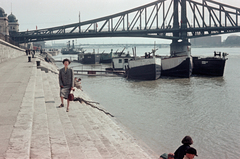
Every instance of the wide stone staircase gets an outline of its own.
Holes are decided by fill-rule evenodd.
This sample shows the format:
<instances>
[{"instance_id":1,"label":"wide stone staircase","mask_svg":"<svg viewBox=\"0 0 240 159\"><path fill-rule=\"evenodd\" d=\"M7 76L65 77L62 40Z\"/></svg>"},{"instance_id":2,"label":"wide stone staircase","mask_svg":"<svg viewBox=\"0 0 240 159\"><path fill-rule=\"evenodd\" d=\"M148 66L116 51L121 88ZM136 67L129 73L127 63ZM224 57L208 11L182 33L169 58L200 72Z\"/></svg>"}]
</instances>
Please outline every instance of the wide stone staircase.
<instances>
[{"instance_id":1,"label":"wide stone staircase","mask_svg":"<svg viewBox=\"0 0 240 159\"><path fill-rule=\"evenodd\" d=\"M47 159L54 158L66 159L70 158L75 159L135 159L140 159L157 158L156 154L146 147L137 143L137 140L127 133L125 128L121 126L109 116L102 112L87 105L76 102L71 102L69 112L66 112L66 100L64 108L56 108L60 104L58 78L57 74L51 71L47 73L33 66L31 77L24 95L20 110L11 136L8 148L5 155L5 159L13 159L17 158L22 159Z\"/></svg>"}]
</instances>

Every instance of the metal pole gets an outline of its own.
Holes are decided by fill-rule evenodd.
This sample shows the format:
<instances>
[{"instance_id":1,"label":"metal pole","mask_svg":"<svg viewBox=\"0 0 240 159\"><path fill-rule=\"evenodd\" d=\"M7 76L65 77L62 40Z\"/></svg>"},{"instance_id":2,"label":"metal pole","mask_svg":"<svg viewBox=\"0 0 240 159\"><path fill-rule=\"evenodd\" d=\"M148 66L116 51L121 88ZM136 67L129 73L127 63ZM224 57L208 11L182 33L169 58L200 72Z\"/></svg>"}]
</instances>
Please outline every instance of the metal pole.
<instances>
[{"instance_id":1,"label":"metal pole","mask_svg":"<svg viewBox=\"0 0 240 159\"><path fill-rule=\"evenodd\" d=\"M203 16L202 22L202 26L204 29L204 0L202 0L202 18Z\"/></svg>"},{"instance_id":2,"label":"metal pole","mask_svg":"<svg viewBox=\"0 0 240 159\"><path fill-rule=\"evenodd\" d=\"M163 1L163 30L165 28L164 23L165 25L165 1ZM174 11L173 10L173 12L174 12ZM174 24L173 23L173 25L174 25Z\"/></svg>"},{"instance_id":3,"label":"metal pole","mask_svg":"<svg viewBox=\"0 0 240 159\"><path fill-rule=\"evenodd\" d=\"M186 0L182 0L181 16L181 27L183 28L187 28L187 14L186 11L187 13L186 8Z\"/></svg>"},{"instance_id":4,"label":"metal pole","mask_svg":"<svg viewBox=\"0 0 240 159\"><path fill-rule=\"evenodd\" d=\"M145 29L147 29L147 8L145 8Z\"/></svg>"},{"instance_id":5,"label":"metal pole","mask_svg":"<svg viewBox=\"0 0 240 159\"><path fill-rule=\"evenodd\" d=\"M238 12L240 11L236 10L236 26L238 26Z\"/></svg>"},{"instance_id":6,"label":"metal pole","mask_svg":"<svg viewBox=\"0 0 240 159\"><path fill-rule=\"evenodd\" d=\"M222 27L222 15L221 17L222 14L221 9L221 5L219 5L219 19L220 23L219 27Z\"/></svg>"},{"instance_id":7,"label":"metal pole","mask_svg":"<svg viewBox=\"0 0 240 159\"><path fill-rule=\"evenodd\" d=\"M225 11L225 27L227 27L227 13Z\"/></svg>"},{"instance_id":8,"label":"metal pole","mask_svg":"<svg viewBox=\"0 0 240 159\"><path fill-rule=\"evenodd\" d=\"M186 0L182 0L181 3L182 1L181 12L181 27L182 29L186 29L187 27L187 13L186 4ZM182 36L182 40L185 41L187 41L187 37L186 39L187 35L187 31L182 31L181 36Z\"/></svg>"},{"instance_id":9,"label":"metal pole","mask_svg":"<svg viewBox=\"0 0 240 159\"><path fill-rule=\"evenodd\" d=\"M211 14L211 10L209 10L209 27L211 27L211 21L212 17Z\"/></svg>"},{"instance_id":10,"label":"metal pole","mask_svg":"<svg viewBox=\"0 0 240 159\"><path fill-rule=\"evenodd\" d=\"M80 14L80 10L79 12L79 33L81 32L81 28L80 21L81 23Z\"/></svg>"},{"instance_id":11,"label":"metal pole","mask_svg":"<svg viewBox=\"0 0 240 159\"><path fill-rule=\"evenodd\" d=\"M174 11L173 15L174 13L173 27L175 29L179 29L179 22L178 9L179 11L178 6L178 0L174 0L174 6L173 4L174 8L173 13ZM174 37L179 37L179 32L178 31L174 31L173 34ZM173 40L173 42L177 42L177 40Z\"/></svg>"},{"instance_id":12,"label":"metal pole","mask_svg":"<svg viewBox=\"0 0 240 159\"><path fill-rule=\"evenodd\" d=\"M123 29L125 32L125 15L123 15Z\"/></svg>"},{"instance_id":13,"label":"metal pole","mask_svg":"<svg viewBox=\"0 0 240 159\"><path fill-rule=\"evenodd\" d=\"M142 29L142 11L140 11L140 16L139 14L140 18L140 27L139 25L141 31Z\"/></svg>"},{"instance_id":14,"label":"metal pole","mask_svg":"<svg viewBox=\"0 0 240 159\"><path fill-rule=\"evenodd\" d=\"M129 30L129 17L127 12L127 30Z\"/></svg>"},{"instance_id":15,"label":"metal pole","mask_svg":"<svg viewBox=\"0 0 240 159\"><path fill-rule=\"evenodd\" d=\"M194 19L193 23L194 29L196 24L195 23L196 19L195 8L196 10L196 5L194 3L194 10L193 8L194 12L193 10L194 14L194 18L192 19Z\"/></svg>"},{"instance_id":16,"label":"metal pole","mask_svg":"<svg viewBox=\"0 0 240 159\"><path fill-rule=\"evenodd\" d=\"M111 30L113 33L113 18L111 18Z\"/></svg>"},{"instance_id":17,"label":"metal pole","mask_svg":"<svg viewBox=\"0 0 240 159\"><path fill-rule=\"evenodd\" d=\"M157 11L156 16L157 14L156 19L156 23L157 29L159 29L158 22L158 20L159 8L157 3L156 8L157 6Z\"/></svg>"}]
</instances>

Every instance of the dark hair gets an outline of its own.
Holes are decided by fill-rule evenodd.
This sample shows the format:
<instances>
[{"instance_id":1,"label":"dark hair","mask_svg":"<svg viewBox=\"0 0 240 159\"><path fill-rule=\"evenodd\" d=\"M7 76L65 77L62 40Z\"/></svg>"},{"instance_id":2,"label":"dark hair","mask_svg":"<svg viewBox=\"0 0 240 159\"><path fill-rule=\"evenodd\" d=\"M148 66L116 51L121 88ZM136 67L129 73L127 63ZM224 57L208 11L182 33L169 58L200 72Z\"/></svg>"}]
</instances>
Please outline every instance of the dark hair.
<instances>
[{"instance_id":1,"label":"dark hair","mask_svg":"<svg viewBox=\"0 0 240 159\"><path fill-rule=\"evenodd\" d=\"M168 154L168 158L174 158L174 154L170 153Z\"/></svg>"},{"instance_id":2,"label":"dark hair","mask_svg":"<svg viewBox=\"0 0 240 159\"><path fill-rule=\"evenodd\" d=\"M193 141L191 137L189 136L185 136L182 140L182 144L186 144L189 145L193 144Z\"/></svg>"},{"instance_id":3,"label":"dark hair","mask_svg":"<svg viewBox=\"0 0 240 159\"><path fill-rule=\"evenodd\" d=\"M71 61L68 59L64 59L63 61L63 65L65 61L68 61L70 65Z\"/></svg>"}]
</instances>

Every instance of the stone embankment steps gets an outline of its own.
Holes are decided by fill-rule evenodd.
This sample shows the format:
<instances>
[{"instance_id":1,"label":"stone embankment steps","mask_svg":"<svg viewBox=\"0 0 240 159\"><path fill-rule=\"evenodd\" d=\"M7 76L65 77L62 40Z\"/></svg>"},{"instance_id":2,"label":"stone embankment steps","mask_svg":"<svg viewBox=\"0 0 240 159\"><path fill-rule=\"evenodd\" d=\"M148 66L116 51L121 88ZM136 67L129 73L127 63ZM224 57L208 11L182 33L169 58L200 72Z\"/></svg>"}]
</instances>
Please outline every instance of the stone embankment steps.
<instances>
[{"instance_id":1,"label":"stone embankment steps","mask_svg":"<svg viewBox=\"0 0 240 159\"><path fill-rule=\"evenodd\" d=\"M42 72L43 80L43 86L45 97L45 102L47 110L48 121L49 129L49 136L51 147L51 157L54 158L71 158L68 145L67 143L66 136L63 129L59 114L58 113L58 108L56 108L56 105L54 97L52 92L52 88L48 81L50 81L48 75L44 72Z\"/></svg>"},{"instance_id":2,"label":"stone embankment steps","mask_svg":"<svg viewBox=\"0 0 240 159\"><path fill-rule=\"evenodd\" d=\"M51 151L50 146L48 120L45 101L45 95L43 89L42 71L38 69L37 72L35 88L35 92L34 109L33 124L31 141L30 158L36 158L47 159L51 158Z\"/></svg>"},{"instance_id":3,"label":"stone embankment steps","mask_svg":"<svg viewBox=\"0 0 240 159\"><path fill-rule=\"evenodd\" d=\"M11 158L17 159L18 158L20 159L25 158L29 158L30 154L31 137L32 131L33 118L34 106L35 86L36 80L36 67L33 67L32 70L31 76L26 89L20 108L16 121L10 138L9 145L6 152L5 156L6 159Z\"/></svg>"},{"instance_id":4,"label":"stone embankment steps","mask_svg":"<svg viewBox=\"0 0 240 159\"><path fill-rule=\"evenodd\" d=\"M97 132L95 132L97 127L97 124L96 126L92 128L93 121L90 120L96 119L95 120L98 124L101 124L97 118L95 118L96 114L90 116L90 115L87 114L91 112L90 111L89 109L93 109L88 106L84 105L83 105L78 102L71 102L70 111L68 114L70 114L69 117L73 125L78 138L81 142L83 152L85 152L86 157L95 158L116 158L118 157L123 158L118 155L120 153L116 151L116 150L112 145L107 147L103 144L102 140L99 138L97 134L99 134L101 130L97 130ZM55 86L59 87L58 82L56 79L56 74L51 81L56 81L50 85L58 84ZM57 89L55 93L56 95L56 100L59 100L59 89Z\"/></svg>"},{"instance_id":5,"label":"stone embankment steps","mask_svg":"<svg viewBox=\"0 0 240 159\"><path fill-rule=\"evenodd\" d=\"M71 122L79 139L80 143L83 147L83 151L84 151L87 157L96 158L100 158L100 156L103 158L150 158L135 142L133 138L129 135L125 134L117 124L112 121L112 119L104 113L92 108L89 106L81 104L78 102L71 102L70 108L70 112L67 113L70 120L69 122L67 118L62 121L67 123ZM57 76L55 74L49 75L50 81L52 87L52 91L55 91L55 101L59 101L59 88ZM59 109L59 113L65 112L66 107ZM66 114L61 114L63 117ZM95 156L89 156L93 154ZM63 111L60 110L63 109Z\"/></svg>"},{"instance_id":6,"label":"stone embankment steps","mask_svg":"<svg viewBox=\"0 0 240 159\"><path fill-rule=\"evenodd\" d=\"M125 129L117 124L111 117L98 110L87 105L76 102L70 102L70 111L66 113L66 100L64 108L57 108L60 104L59 92L58 75L50 71L47 73L36 68L35 60L32 69L32 74L26 89L13 131L10 140L8 148L5 154L5 159L16 159L14 158L25 159L31 158L34 159L67 158L90 159L132 159L136 158L140 159L157 158L150 153L146 153L147 151L138 145L133 137L127 133L125 133ZM83 94L84 98L90 100L90 98Z\"/></svg>"},{"instance_id":7,"label":"stone embankment steps","mask_svg":"<svg viewBox=\"0 0 240 159\"><path fill-rule=\"evenodd\" d=\"M66 101L65 103L65 107L63 108L59 108L58 111L63 127L65 134L67 134L66 138L67 140L70 152L72 158L97 158L101 159L102 158L92 140L97 140L95 139L89 138L89 133L85 128L79 121L77 117L81 114L78 114L75 112L80 104L79 102L71 102L70 108L70 112L66 113ZM55 100L57 104L55 105L60 105L59 90L59 86L56 74L52 74L52 76L49 74L51 89L54 95ZM84 136L88 136L88 140L84 140Z\"/></svg>"}]
</instances>

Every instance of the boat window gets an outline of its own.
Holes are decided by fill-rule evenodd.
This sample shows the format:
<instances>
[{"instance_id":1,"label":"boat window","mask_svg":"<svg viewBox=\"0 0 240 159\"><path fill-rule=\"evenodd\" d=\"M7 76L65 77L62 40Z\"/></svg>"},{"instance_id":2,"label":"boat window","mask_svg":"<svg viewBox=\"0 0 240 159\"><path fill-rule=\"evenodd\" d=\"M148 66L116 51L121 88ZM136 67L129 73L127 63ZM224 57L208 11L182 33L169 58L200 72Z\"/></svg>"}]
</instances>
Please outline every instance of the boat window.
<instances>
[{"instance_id":1,"label":"boat window","mask_svg":"<svg viewBox=\"0 0 240 159\"><path fill-rule=\"evenodd\" d=\"M119 59L119 63L122 63L122 59Z\"/></svg>"},{"instance_id":2,"label":"boat window","mask_svg":"<svg viewBox=\"0 0 240 159\"><path fill-rule=\"evenodd\" d=\"M128 63L128 59L124 59L124 63Z\"/></svg>"}]
</instances>

